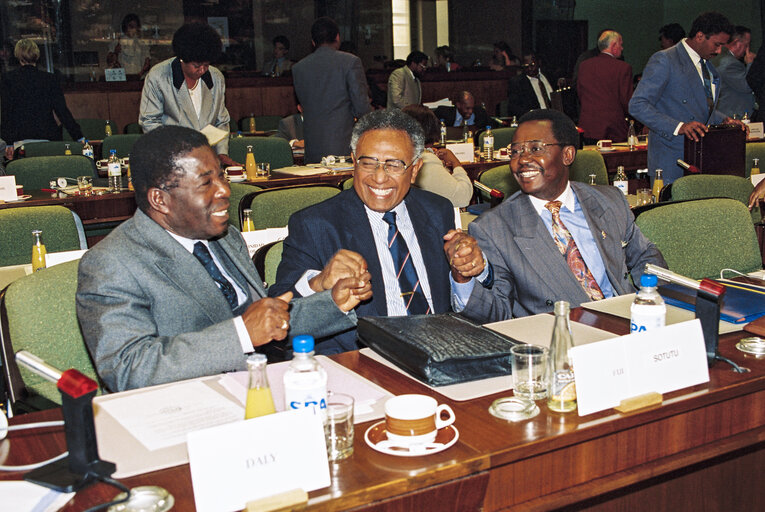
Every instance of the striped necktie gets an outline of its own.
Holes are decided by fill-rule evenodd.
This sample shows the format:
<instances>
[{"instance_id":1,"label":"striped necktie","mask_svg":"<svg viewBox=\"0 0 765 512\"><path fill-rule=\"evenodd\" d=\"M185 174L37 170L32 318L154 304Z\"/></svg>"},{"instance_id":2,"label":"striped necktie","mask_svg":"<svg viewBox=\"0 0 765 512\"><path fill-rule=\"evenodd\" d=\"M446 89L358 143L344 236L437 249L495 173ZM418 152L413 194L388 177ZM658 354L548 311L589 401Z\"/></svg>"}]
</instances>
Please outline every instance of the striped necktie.
<instances>
[{"instance_id":1,"label":"striped necktie","mask_svg":"<svg viewBox=\"0 0 765 512\"><path fill-rule=\"evenodd\" d=\"M391 253L401 292L408 314L427 314L432 313L421 287L407 244L397 227L395 212L389 211L384 214L383 219L389 226L388 237L388 247Z\"/></svg>"},{"instance_id":2,"label":"striped necktie","mask_svg":"<svg viewBox=\"0 0 765 512\"><path fill-rule=\"evenodd\" d=\"M552 228L555 242L563 256L564 256L569 267L591 300L602 300L604 296L597 282L588 268L570 232L560 218L560 209L563 204L559 201L552 201L545 204L545 207L552 213Z\"/></svg>"},{"instance_id":3,"label":"striped necktie","mask_svg":"<svg viewBox=\"0 0 765 512\"><path fill-rule=\"evenodd\" d=\"M705 92L708 107L711 111L714 103L713 98L711 84L711 79L709 71L707 65L707 61L704 59L700 59L700 64Z\"/></svg>"},{"instance_id":4,"label":"striped necktie","mask_svg":"<svg viewBox=\"0 0 765 512\"><path fill-rule=\"evenodd\" d=\"M208 248L201 242L195 242L193 255L199 260L221 291L228 302L232 310L236 309L238 305L238 299L237 294L232 284L223 275L213 260Z\"/></svg>"}]
</instances>

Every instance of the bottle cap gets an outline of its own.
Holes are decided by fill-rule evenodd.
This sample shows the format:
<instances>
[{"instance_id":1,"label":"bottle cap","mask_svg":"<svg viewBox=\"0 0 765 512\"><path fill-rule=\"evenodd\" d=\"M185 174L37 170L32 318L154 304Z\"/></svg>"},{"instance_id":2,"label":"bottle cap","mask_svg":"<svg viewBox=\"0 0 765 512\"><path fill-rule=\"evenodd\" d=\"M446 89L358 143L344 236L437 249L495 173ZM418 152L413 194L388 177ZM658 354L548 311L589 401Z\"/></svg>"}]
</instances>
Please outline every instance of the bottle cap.
<instances>
[{"instance_id":1,"label":"bottle cap","mask_svg":"<svg viewBox=\"0 0 765 512\"><path fill-rule=\"evenodd\" d=\"M486 127L486 130L490 130L491 128L490 124L489 126L488 124Z\"/></svg>"},{"instance_id":2,"label":"bottle cap","mask_svg":"<svg viewBox=\"0 0 765 512\"><path fill-rule=\"evenodd\" d=\"M640 283L641 287L656 287L658 282L657 276L652 274L643 274L641 276Z\"/></svg>"},{"instance_id":3,"label":"bottle cap","mask_svg":"<svg viewBox=\"0 0 765 512\"><path fill-rule=\"evenodd\" d=\"M298 353L307 353L313 351L315 342L313 336L307 335L298 335L293 340L293 352Z\"/></svg>"}]
</instances>

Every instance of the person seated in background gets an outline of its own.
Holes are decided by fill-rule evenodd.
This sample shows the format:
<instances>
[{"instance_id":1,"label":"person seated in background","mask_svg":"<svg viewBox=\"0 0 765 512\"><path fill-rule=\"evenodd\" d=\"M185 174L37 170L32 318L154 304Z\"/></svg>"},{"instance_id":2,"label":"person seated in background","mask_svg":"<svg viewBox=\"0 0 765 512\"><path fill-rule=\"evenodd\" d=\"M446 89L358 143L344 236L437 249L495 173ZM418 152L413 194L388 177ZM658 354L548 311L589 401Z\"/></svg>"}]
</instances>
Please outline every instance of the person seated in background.
<instances>
[{"instance_id":1,"label":"person seated in background","mask_svg":"<svg viewBox=\"0 0 765 512\"><path fill-rule=\"evenodd\" d=\"M304 148L303 123L303 112L302 107L298 102L297 107L298 113L280 119L278 126L277 136L281 137L289 141L291 148Z\"/></svg>"},{"instance_id":2,"label":"person seated in background","mask_svg":"<svg viewBox=\"0 0 765 512\"><path fill-rule=\"evenodd\" d=\"M107 67L112 68L124 68L126 75L130 75L133 78L139 78L149 71L150 67L150 52L148 44L143 41L140 37L141 23L139 18L136 14L130 13L125 16L121 23L121 27L122 35L110 45L106 58Z\"/></svg>"},{"instance_id":3,"label":"person seated in background","mask_svg":"<svg viewBox=\"0 0 765 512\"><path fill-rule=\"evenodd\" d=\"M452 296L466 287L468 297L476 275L485 283L491 274L481 252L471 237L454 229L454 210L447 199L412 186L422 165L420 156L424 148L424 136L417 122L398 108L370 112L354 125L351 143L354 166L353 187L323 202L300 211L291 216L275 284L268 290L271 297L291 291L298 296L308 297L333 287L337 278L345 276L346 269L365 268L371 275L372 299L359 304L355 310L357 316L399 316L411 314L443 313L451 310ZM316 352L322 354L338 353L359 348L354 329L333 337L317 340Z\"/></svg>"},{"instance_id":4,"label":"person seated in background","mask_svg":"<svg viewBox=\"0 0 765 512\"><path fill-rule=\"evenodd\" d=\"M409 105L401 110L417 121L422 128L425 138L425 149L421 154L422 165L414 183L417 187L437 194L450 200L454 207L465 207L469 204L473 194L473 185L468 175L454 154L446 148L435 148L434 146L440 139L440 123L434 113L427 107L420 105Z\"/></svg>"},{"instance_id":5,"label":"person seated in background","mask_svg":"<svg viewBox=\"0 0 765 512\"><path fill-rule=\"evenodd\" d=\"M671 23L661 27L659 30L659 38L661 49L664 50L669 48L675 45L683 39L686 35L685 31L679 23Z\"/></svg>"},{"instance_id":6,"label":"person seated in background","mask_svg":"<svg viewBox=\"0 0 765 512\"><path fill-rule=\"evenodd\" d=\"M225 135L214 147L223 165L237 165L228 155L230 123L230 116L225 104L225 80L222 73L210 64L220 57L222 49L221 39L217 31L209 25L198 23L182 25L174 34L172 44L175 56L152 67L145 80L141 97L139 116L139 124L146 133L164 125L176 125L201 130L209 125L224 131Z\"/></svg>"},{"instance_id":7,"label":"person seated in background","mask_svg":"<svg viewBox=\"0 0 765 512\"><path fill-rule=\"evenodd\" d=\"M564 300L574 307L586 302L635 292L646 263L667 267L659 249L640 232L624 195L613 186L594 186L569 180L569 169L576 155L579 134L572 120L558 110L532 110L521 118L510 147L510 166L521 190L472 222L468 228L493 267L494 281L490 288L475 286L465 307L457 303L455 308L470 319L482 323L551 312L556 301Z\"/></svg>"},{"instance_id":8,"label":"person seated in background","mask_svg":"<svg viewBox=\"0 0 765 512\"><path fill-rule=\"evenodd\" d=\"M458 70L460 68L459 64L455 60L455 52L451 47L444 45L436 48L434 52L436 57L436 68L450 72Z\"/></svg>"},{"instance_id":9,"label":"person seated in background","mask_svg":"<svg viewBox=\"0 0 765 512\"><path fill-rule=\"evenodd\" d=\"M67 106L66 101L57 79L53 74L38 70L36 64L40 56L40 49L32 39L21 39L15 45L14 56L20 61L21 67L5 74L0 85L0 137L16 148L26 141L62 141L62 130L56 119L60 120L72 139L81 141L83 136L80 126L75 120ZM14 156L10 151L6 153L9 159Z\"/></svg>"},{"instance_id":10,"label":"person seated in background","mask_svg":"<svg viewBox=\"0 0 765 512\"><path fill-rule=\"evenodd\" d=\"M520 66L520 60L513 53L510 46L504 41L498 41L493 44L493 51L492 58L490 62L490 69L497 71L501 71L511 67L515 67Z\"/></svg>"},{"instance_id":11,"label":"person seated in background","mask_svg":"<svg viewBox=\"0 0 765 512\"><path fill-rule=\"evenodd\" d=\"M420 80L424 72L427 68L428 56L422 52L414 51L408 55L404 66L398 68L391 73L388 81L387 104L387 108L402 108L412 104L416 105L421 103L421 85Z\"/></svg>"},{"instance_id":12,"label":"person seated in background","mask_svg":"<svg viewBox=\"0 0 765 512\"><path fill-rule=\"evenodd\" d=\"M540 60L532 53L528 53L523 56L523 66L524 72L510 79L508 83L508 115L519 117L532 109L543 109L550 108L553 88L540 69Z\"/></svg>"},{"instance_id":13,"label":"person seated in background","mask_svg":"<svg viewBox=\"0 0 765 512\"><path fill-rule=\"evenodd\" d=\"M278 35L272 39L273 49L273 57L270 61L266 62L263 68L263 74L267 76L281 76L291 70L293 62L287 58L290 47L290 41L286 36Z\"/></svg>"},{"instance_id":14,"label":"person seated in background","mask_svg":"<svg viewBox=\"0 0 765 512\"><path fill-rule=\"evenodd\" d=\"M472 93L468 91L461 91L458 95L454 102L456 106L440 106L436 108L435 115L439 120L443 120L446 126L450 126L457 127L462 126L464 120L468 126L475 126L478 130L482 130L488 125L495 126L495 122L491 120L485 109L481 106L475 107L475 99Z\"/></svg>"},{"instance_id":15,"label":"person seated in background","mask_svg":"<svg viewBox=\"0 0 765 512\"><path fill-rule=\"evenodd\" d=\"M325 292L291 302L292 292L268 299L241 234L227 223L230 189L217 157L203 134L188 128L168 125L149 132L136 141L131 154L132 177L138 211L85 254L79 265L76 305L83 336L98 373L108 389L114 392L246 368L247 353L290 335L310 334L320 337L354 327L356 318L353 308L372 294L368 274L358 266L342 278L335 278Z\"/></svg>"}]
</instances>

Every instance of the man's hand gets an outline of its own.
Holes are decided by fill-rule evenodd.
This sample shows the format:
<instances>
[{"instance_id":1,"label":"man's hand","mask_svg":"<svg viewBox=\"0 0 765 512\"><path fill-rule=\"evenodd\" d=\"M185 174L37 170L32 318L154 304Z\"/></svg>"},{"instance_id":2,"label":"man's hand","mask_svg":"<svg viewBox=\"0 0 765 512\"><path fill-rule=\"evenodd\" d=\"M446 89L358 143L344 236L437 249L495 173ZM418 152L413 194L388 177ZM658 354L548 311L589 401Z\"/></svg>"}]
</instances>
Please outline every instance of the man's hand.
<instances>
[{"instance_id":1,"label":"man's hand","mask_svg":"<svg viewBox=\"0 0 765 512\"><path fill-rule=\"evenodd\" d=\"M749 125L739 120L728 117L726 117L723 122L725 124L738 126L743 130L746 132L748 138L749 132Z\"/></svg>"},{"instance_id":2,"label":"man's hand","mask_svg":"<svg viewBox=\"0 0 765 512\"><path fill-rule=\"evenodd\" d=\"M354 308L362 301L372 298L371 275L369 272L365 272L359 277L349 277L338 280L332 288L331 294L334 301L343 312L347 312Z\"/></svg>"},{"instance_id":3,"label":"man's hand","mask_svg":"<svg viewBox=\"0 0 765 512\"><path fill-rule=\"evenodd\" d=\"M367 264L363 257L359 254L349 250L342 249L335 253L321 272L316 276L309 280L309 284L312 290L318 293L327 290L332 289L339 280L350 277L359 278L367 271Z\"/></svg>"},{"instance_id":4,"label":"man's hand","mask_svg":"<svg viewBox=\"0 0 765 512\"><path fill-rule=\"evenodd\" d=\"M761 201L765 200L765 180L761 180L757 185L751 194L749 200L748 206L750 210L754 207L758 206Z\"/></svg>"},{"instance_id":5,"label":"man's hand","mask_svg":"<svg viewBox=\"0 0 765 512\"><path fill-rule=\"evenodd\" d=\"M744 61L747 65L752 63L755 58L756 58L757 54L753 52L749 49L747 49L744 59Z\"/></svg>"},{"instance_id":6,"label":"man's hand","mask_svg":"<svg viewBox=\"0 0 765 512\"><path fill-rule=\"evenodd\" d=\"M234 161L226 154L220 154L219 153L218 158L223 168L230 166L240 166L243 165L239 163Z\"/></svg>"},{"instance_id":7,"label":"man's hand","mask_svg":"<svg viewBox=\"0 0 765 512\"><path fill-rule=\"evenodd\" d=\"M451 171L456 167L460 166L461 164L458 158L449 150L444 148L436 149L436 156L442 161L444 166Z\"/></svg>"},{"instance_id":8,"label":"man's hand","mask_svg":"<svg viewBox=\"0 0 765 512\"><path fill-rule=\"evenodd\" d=\"M466 233L460 230L455 229L450 231L442 238L445 240L444 249L445 253L450 265L453 279L457 282L462 283L468 282L471 278L480 275L484 268L484 258L482 252L475 239Z\"/></svg>"},{"instance_id":9,"label":"man's hand","mask_svg":"<svg viewBox=\"0 0 765 512\"><path fill-rule=\"evenodd\" d=\"M692 122L683 123L678 131L678 135L684 135L694 141L698 141L705 135L708 130L707 126L697 121L690 121Z\"/></svg>"},{"instance_id":10,"label":"man's hand","mask_svg":"<svg viewBox=\"0 0 765 512\"><path fill-rule=\"evenodd\" d=\"M281 340L285 338L289 329L289 302L292 298L292 292L287 292L276 298L263 298L250 305L241 317L250 336L253 347L261 346L273 340Z\"/></svg>"},{"instance_id":11,"label":"man's hand","mask_svg":"<svg viewBox=\"0 0 765 512\"><path fill-rule=\"evenodd\" d=\"M292 144L292 148L295 149L304 149L305 145L305 144L304 140L294 140L296 141Z\"/></svg>"}]
</instances>

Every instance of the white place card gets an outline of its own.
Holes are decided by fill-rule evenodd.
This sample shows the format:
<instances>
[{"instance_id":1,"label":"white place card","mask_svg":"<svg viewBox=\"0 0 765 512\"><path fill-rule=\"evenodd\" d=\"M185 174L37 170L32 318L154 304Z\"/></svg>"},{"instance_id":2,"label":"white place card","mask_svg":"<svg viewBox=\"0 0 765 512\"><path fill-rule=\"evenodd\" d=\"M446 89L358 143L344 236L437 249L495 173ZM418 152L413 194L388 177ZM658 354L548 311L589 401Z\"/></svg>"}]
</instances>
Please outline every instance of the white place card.
<instances>
[{"instance_id":1,"label":"white place card","mask_svg":"<svg viewBox=\"0 0 765 512\"><path fill-rule=\"evenodd\" d=\"M126 81L126 76L124 68L109 68L105 70L105 81L109 82L122 81Z\"/></svg>"},{"instance_id":2,"label":"white place card","mask_svg":"<svg viewBox=\"0 0 765 512\"><path fill-rule=\"evenodd\" d=\"M7 201L17 201L17 194L15 177L13 174L8 176L0 176L0 200Z\"/></svg>"},{"instance_id":3,"label":"white place card","mask_svg":"<svg viewBox=\"0 0 765 512\"><path fill-rule=\"evenodd\" d=\"M581 416L618 406L622 400L650 392L664 393L707 382L709 378L705 345L699 320L695 319L648 332L638 333L575 347L570 351L576 378L578 412Z\"/></svg>"},{"instance_id":4,"label":"white place card","mask_svg":"<svg viewBox=\"0 0 765 512\"><path fill-rule=\"evenodd\" d=\"M452 152L461 163L473 163L475 158L474 145L470 142L464 142L462 143L447 144L446 148Z\"/></svg>"},{"instance_id":5,"label":"white place card","mask_svg":"<svg viewBox=\"0 0 765 512\"><path fill-rule=\"evenodd\" d=\"M765 135L763 127L763 122L758 122L754 123L749 123L749 132L748 139L758 139L765 138Z\"/></svg>"},{"instance_id":6,"label":"white place card","mask_svg":"<svg viewBox=\"0 0 765 512\"><path fill-rule=\"evenodd\" d=\"M284 240L288 234L288 230L287 226L282 228L271 228L241 233L246 243L250 257L252 258L257 250L261 247L272 242Z\"/></svg>"},{"instance_id":7,"label":"white place card","mask_svg":"<svg viewBox=\"0 0 765 512\"><path fill-rule=\"evenodd\" d=\"M322 420L311 408L279 413L190 433L187 442L190 466L196 509L200 512L230 512L242 510L249 501L300 488L308 492L329 486L331 482Z\"/></svg>"}]
</instances>

